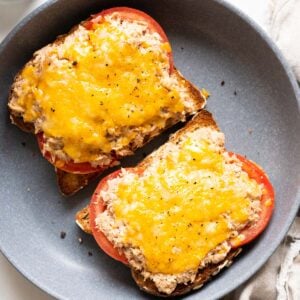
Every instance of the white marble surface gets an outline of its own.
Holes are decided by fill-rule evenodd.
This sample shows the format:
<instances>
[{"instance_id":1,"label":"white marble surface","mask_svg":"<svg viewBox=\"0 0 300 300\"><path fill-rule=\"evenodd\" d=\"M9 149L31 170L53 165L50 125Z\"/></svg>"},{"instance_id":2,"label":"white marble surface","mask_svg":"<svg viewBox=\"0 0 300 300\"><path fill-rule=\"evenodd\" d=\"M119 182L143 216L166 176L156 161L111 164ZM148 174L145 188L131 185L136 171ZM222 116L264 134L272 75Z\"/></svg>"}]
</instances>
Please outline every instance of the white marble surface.
<instances>
[{"instance_id":1,"label":"white marble surface","mask_svg":"<svg viewBox=\"0 0 300 300\"><path fill-rule=\"evenodd\" d=\"M53 300L53 298L36 287L26 279L16 270L11 265L0 252L0 300ZM47 1L44 0L0 0L0 42L4 38L9 31L27 14L39 5ZM262 27L265 27L265 17L268 0L226 0L243 11Z\"/></svg>"}]
</instances>

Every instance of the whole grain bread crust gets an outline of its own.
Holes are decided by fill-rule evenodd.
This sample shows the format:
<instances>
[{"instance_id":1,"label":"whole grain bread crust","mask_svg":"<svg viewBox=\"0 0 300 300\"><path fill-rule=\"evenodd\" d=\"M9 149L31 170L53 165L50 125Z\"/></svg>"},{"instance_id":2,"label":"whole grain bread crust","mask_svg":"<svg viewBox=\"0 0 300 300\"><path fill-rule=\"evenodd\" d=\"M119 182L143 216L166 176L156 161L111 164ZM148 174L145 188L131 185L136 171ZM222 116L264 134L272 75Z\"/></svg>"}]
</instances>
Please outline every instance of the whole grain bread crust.
<instances>
[{"instance_id":1,"label":"whole grain bread crust","mask_svg":"<svg viewBox=\"0 0 300 300\"><path fill-rule=\"evenodd\" d=\"M57 46L65 42L65 38L77 30L79 26L92 19L91 17L75 26L66 34L58 36L54 42L49 44L40 50L36 51L33 55L32 59L22 68L16 76L10 90L8 104L11 122L24 131L31 133L37 133L35 129L34 123L23 122L22 112L13 109L13 105L10 105L16 97L18 97L17 93L18 85L22 80L21 74L24 68L29 65L36 66L36 60L40 55L42 49L49 46ZM90 179L96 176L89 176L78 174L73 174L73 176L69 176L67 172L61 171L57 171L57 181L62 194L66 196L72 195L84 187L89 184ZM194 114L205 106L206 102L206 97L192 83L185 79L181 73L174 66L173 72L188 91L192 103L194 108L193 111L186 111L186 116ZM171 118L167 120L166 127L162 130L157 128L148 134L144 135L142 143L137 143L133 140L128 149L126 149L126 155L119 155L118 158L120 159L125 156L134 154L135 150L143 146L153 138L158 135L164 130L172 126L181 121L181 115L172 119ZM72 178L72 182L68 181ZM107 157L109 157L108 153ZM101 173L97 173L96 175Z\"/></svg>"}]
</instances>

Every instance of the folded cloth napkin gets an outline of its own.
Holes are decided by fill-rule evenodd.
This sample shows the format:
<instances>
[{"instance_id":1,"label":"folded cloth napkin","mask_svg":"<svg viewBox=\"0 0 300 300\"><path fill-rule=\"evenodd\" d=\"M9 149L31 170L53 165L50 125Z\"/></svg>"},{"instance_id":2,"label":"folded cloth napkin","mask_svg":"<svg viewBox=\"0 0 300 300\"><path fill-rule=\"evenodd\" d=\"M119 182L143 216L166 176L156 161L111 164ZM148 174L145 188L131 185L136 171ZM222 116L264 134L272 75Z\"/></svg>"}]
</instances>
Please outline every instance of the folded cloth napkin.
<instances>
[{"instance_id":1,"label":"folded cloth napkin","mask_svg":"<svg viewBox=\"0 0 300 300\"><path fill-rule=\"evenodd\" d=\"M300 217L297 217L288 234L280 246L267 262L262 269L243 285L227 296L222 300L233 300L237 299L242 300L271 300L275 299L280 300L300 300ZM280 49L295 73L297 79L300 83L300 0L269 0L268 14L266 16L266 24L265 28Z\"/></svg>"},{"instance_id":2,"label":"folded cloth napkin","mask_svg":"<svg viewBox=\"0 0 300 300\"><path fill-rule=\"evenodd\" d=\"M295 74L298 81L300 82L300 0L269 0L269 4L267 26L266 25L267 30L282 52L292 68Z\"/></svg>"}]
</instances>

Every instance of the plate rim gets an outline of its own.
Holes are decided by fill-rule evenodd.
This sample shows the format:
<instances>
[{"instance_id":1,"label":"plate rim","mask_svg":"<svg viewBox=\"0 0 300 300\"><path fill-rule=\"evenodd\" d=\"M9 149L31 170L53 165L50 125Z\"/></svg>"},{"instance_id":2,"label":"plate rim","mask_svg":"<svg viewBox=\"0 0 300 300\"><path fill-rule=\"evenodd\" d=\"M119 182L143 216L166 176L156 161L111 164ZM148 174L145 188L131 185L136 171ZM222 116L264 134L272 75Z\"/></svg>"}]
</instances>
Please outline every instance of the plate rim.
<instances>
[{"instance_id":1,"label":"plate rim","mask_svg":"<svg viewBox=\"0 0 300 300\"><path fill-rule=\"evenodd\" d=\"M297 100L298 110L298 118L300 114L300 90L295 76L287 61L275 43L260 25L238 8L225 0L213 0L213 1L227 10L237 16L254 30L273 52L283 68L290 82ZM300 206L300 187L298 187L294 202L286 219L287 221L282 231L286 233L280 235L275 239L272 240L270 252L257 258L255 268L249 269L247 273L243 273L235 282L237 287L244 283L257 272L258 272L279 246L292 224L297 214L297 212ZM18 266L13 257L8 254L5 249L5 246L0 243L0 251L11 265L28 281L50 296L59 299L67 299L66 295L61 295L44 284L39 282L38 278L34 278L28 271ZM19 30L26 26L29 21L40 13L61 0L49 0L40 5L19 21L7 35L0 44L0 56L2 53L13 37ZM223 297L235 289L235 288L225 287L218 296Z\"/></svg>"}]
</instances>

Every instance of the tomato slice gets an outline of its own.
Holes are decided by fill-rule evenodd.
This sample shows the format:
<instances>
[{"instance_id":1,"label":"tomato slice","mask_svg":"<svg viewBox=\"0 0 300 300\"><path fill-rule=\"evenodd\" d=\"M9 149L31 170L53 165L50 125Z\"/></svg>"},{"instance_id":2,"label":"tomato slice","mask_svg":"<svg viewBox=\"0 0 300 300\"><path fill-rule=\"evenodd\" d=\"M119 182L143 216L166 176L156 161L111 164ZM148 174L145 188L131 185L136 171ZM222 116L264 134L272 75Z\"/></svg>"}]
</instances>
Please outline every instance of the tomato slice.
<instances>
[{"instance_id":1,"label":"tomato slice","mask_svg":"<svg viewBox=\"0 0 300 300\"><path fill-rule=\"evenodd\" d=\"M113 258L125 264L128 264L126 257L117 250L113 245L106 237L97 226L95 221L98 215L104 211L105 211L106 207L100 196L100 191L104 190L108 188L107 182L110 180L120 176L122 170L118 170L103 178L100 182L97 187L92 197L91 202L89 207L90 219L90 223L93 235L100 248L107 254Z\"/></svg>"},{"instance_id":2,"label":"tomato slice","mask_svg":"<svg viewBox=\"0 0 300 300\"><path fill-rule=\"evenodd\" d=\"M91 18L83 24L87 29L91 30L94 24L99 24L103 21L103 17L107 15L115 13L123 19L131 21L139 21L146 22L150 31L154 33L158 33L163 43L170 43L163 29L152 17L145 13L139 10L127 7L115 7L113 8L107 9L97 14L91 16ZM170 65L170 74L174 70L174 66L172 50L168 53Z\"/></svg>"},{"instance_id":3,"label":"tomato slice","mask_svg":"<svg viewBox=\"0 0 300 300\"><path fill-rule=\"evenodd\" d=\"M37 138L39 147L42 154L49 162L57 168L66 172L78 174L85 174L96 173L101 172L109 167L110 166L105 166L93 167L90 163L86 162L80 163L76 163L72 161L65 162L50 154L52 153L49 152L44 150L44 146L45 140L43 132L36 134Z\"/></svg>"},{"instance_id":4,"label":"tomato slice","mask_svg":"<svg viewBox=\"0 0 300 300\"><path fill-rule=\"evenodd\" d=\"M242 163L242 169L248 173L249 177L255 180L259 184L263 185L263 194L261 198L261 211L259 215L259 220L254 224L246 228L239 233L245 236L243 240L238 239L231 241L232 248L237 248L250 242L258 236L264 229L267 225L271 217L274 207L274 190L266 174L258 165L242 156L238 154L230 153L230 155L235 155ZM125 264L128 264L126 257L120 253L99 229L96 225L95 218L107 208L99 195L101 191L108 188L107 182L121 175L121 170L117 170L101 180L96 189L92 197L91 202L89 207L90 211L90 223L93 235L100 248L107 254L116 260L120 261ZM126 169L126 170L135 173L140 174L144 171L139 168Z\"/></svg>"},{"instance_id":5,"label":"tomato slice","mask_svg":"<svg viewBox=\"0 0 300 300\"><path fill-rule=\"evenodd\" d=\"M98 185L93 195L89 206L90 220L90 224L92 231L92 233L97 243L102 250L107 254L113 258L127 265L128 263L127 259L124 254L121 254L106 237L97 226L95 221L98 215L104 211L106 207L102 200L100 196L100 191L105 190L108 188L107 182L111 180L120 176L122 171L121 169L112 173L101 180ZM138 174L143 174L143 168L126 168L126 172L132 172Z\"/></svg>"},{"instance_id":6,"label":"tomato slice","mask_svg":"<svg viewBox=\"0 0 300 300\"><path fill-rule=\"evenodd\" d=\"M262 185L263 193L261 199L261 209L258 221L241 231L240 234L244 239L234 239L231 243L232 247L236 248L246 244L250 242L258 236L265 228L269 222L271 218L275 203L274 199L275 195L273 187L268 178L266 174L262 169L262 168L252 161L247 159L241 155L237 154L229 153L231 155L235 155L242 163L242 169L247 173L249 177L255 180L258 184Z\"/></svg>"}]
</instances>

